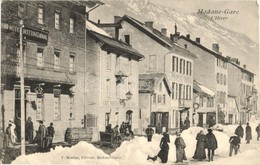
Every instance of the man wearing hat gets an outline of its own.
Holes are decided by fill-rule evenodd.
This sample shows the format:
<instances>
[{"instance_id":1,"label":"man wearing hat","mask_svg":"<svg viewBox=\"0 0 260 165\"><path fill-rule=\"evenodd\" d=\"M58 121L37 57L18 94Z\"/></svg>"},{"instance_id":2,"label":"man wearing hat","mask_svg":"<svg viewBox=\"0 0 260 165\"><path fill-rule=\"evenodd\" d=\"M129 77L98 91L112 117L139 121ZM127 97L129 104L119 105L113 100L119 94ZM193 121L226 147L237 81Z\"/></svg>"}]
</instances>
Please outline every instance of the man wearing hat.
<instances>
[{"instance_id":1,"label":"man wearing hat","mask_svg":"<svg viewBox=\"0 0 260 165\"><path fill-rule=\"evenodd\" d=\"M215 151L218 147L217 139L216 138L214 134L213 135L213 131L211 127L210 129L209 127L208 132L206 135L206 147L208 151L208 161L213 161L214 153Z\"/></svg>"}]
</instances>

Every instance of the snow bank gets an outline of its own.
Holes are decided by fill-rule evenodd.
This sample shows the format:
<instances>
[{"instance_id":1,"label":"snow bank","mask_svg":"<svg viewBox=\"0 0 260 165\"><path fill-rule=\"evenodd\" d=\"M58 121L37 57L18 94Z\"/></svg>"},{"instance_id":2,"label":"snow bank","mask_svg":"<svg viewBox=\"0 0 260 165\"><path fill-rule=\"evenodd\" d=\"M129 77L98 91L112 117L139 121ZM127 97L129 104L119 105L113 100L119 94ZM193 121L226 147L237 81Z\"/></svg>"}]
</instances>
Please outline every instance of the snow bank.
<instances>
[{"instance_id":1,"label":"snow bank","mask_svg":"<svg viewBox=\"0 0 260 165\"><path fill-rule=\"evenodd\" d=\"M140 165L153 164L160 164L160 159L154 162L151 160L147 160L147 155L153 156L157 155L160 149L159 145L162 135L156 134L153 137L152 142L148 142L146 137L136 137L129 141L124 141L119 148L116 149L110 156L106 154L101 150L96 148L91 144L85 142L81 142L74 146L70 148L56 147L56 149L48 153L38 153L30 155L25 156L21 156L16 159L11 163L20 164L18 163L35 164L43 163L45 164L49 163L70 164L109 164L113 165L122 164L136 164ZM221 132L214 130L213 132L217 138L218 144L218 148L216 151L216 155L224 159L213 162L217 164L221 164L220 162L226 163L226 158L230 162L227 157L229 152L229 138L234 132L237 125L230 125L226 126L222 125L218 125L219 129L220 128L224 130ZM188 159L191 160L196 148L196 136L199 131L203 130L205 134L208 133L206 129L199 127L192 127L183 131L181 134L186 144L185 152ZM168 162L176 162L176 151L174 143L176 136L174 135L170 135L170 144L169 157ZM247 151L245 150L248 145L242 146L241 149L244 156L239 163L244 165L246 159L253 158L256 152L255 148ZM253 138L255 141L256 135L255 128L259 122L256 120L254 120L250 122L253 134ZM239 160L237 156L235 156L229 159L235 160ZM243 139L241 143L246 143ZM243 125L243 126L245 130L245 125Z\"/></svg>"},{"instance_id":2,"label":"snow bank","mask_svg":"<svg viewBox=\"0 0 260 165\"><path fill-rule=\"evenodd\" d=\"M227 157L225 158L219 159L208 164L216 165L225 164L228 162L232 164L239 165L259 165L260 159L259 155L256 155L256 153L260 153L260 149L254 149L256 150L251 150L243 151L243 152L231 157Z\"/></svg>"},{"instance_id":3,"label":"snow bank","mask_svg":"<svg viewBox=\"0 0 260 165\"><path fill-rule=\"evenodd\" d=\"M51 150L50 152L46 153L37 153L29 155L17 157L12 163L13 164L100 164L119 165L117 161L116 162L117 157L111 157L103 152L103 151L86 142L82 141L83 142L79 142L77 145L70 147L72 148L64 147L66 148L60 147L61 146L55 148L55 150Z\"/></svg>"}]
</instances>

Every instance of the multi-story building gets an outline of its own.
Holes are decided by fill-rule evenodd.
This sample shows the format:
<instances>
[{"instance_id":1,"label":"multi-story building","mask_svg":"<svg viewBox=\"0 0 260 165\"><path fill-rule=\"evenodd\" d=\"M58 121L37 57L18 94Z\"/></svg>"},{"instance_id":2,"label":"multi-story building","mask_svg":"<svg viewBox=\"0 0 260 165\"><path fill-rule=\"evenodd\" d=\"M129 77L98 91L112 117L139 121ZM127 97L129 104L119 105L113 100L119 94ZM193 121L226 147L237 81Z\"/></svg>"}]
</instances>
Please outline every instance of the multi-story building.
<instances>
[{"instance_id":1,"label":"multi-story building","mask_svg":"<svg viewBox=\"0 0 260 165\"><path fill-rule=\"evenodd\" d=\"M257 112L257 92L254 86L254 73L250 72L246 67L246 65L242 66L240 66L240 62L237 58L233 58L227 57L228 61L229 59L228 66L228 93L233 96L235 96L236 105L237 105L239 113L239 117L237 122L245 123L248 122L252 114L256 114Z\"/></svg>"},{"instance_id":2,"label":"multi-story building","mask_svg":"<svg viewBox=\"0 0 260 165\"><path fill-rule=\"evenodd\" d=\"M22 31L23 35L24 73L25 79L25 91L26 95L25 106L25 118L31 117L36 131L38 126L37 121L42 119L47 127L52 121L56 131L54 140L60 141L64 140L65 130L73 124L73 126L82 126L81 119L84 119L84 112L79 108L77 112L75 108L80 106L82 102L82 90L75 91L75 87L79 81L77 80L82 76L84 65L84 61L80 60L85 56L85 6L87 2L82 4L66 1L10 1L4 1L2 4L1 17L1 66L1 75L3 91L2 90L4 119L5 127L10 119L17 120L21 115L21 108L19 64L20 55L19 44L19 33L20 27L19 22L23 19L23 27Z\"/></svg>"},{"instance_id":3,"label":"multi-story building","mask_svg":"<svg viewBox=\"0 0 260 165\"><path fill-rule=\"evenodd\" d=\"M190 35L185 36L180 36L178 42L179 45L193 53L199 57L194 60L194 79L201 83L206 87L213 91L216 95L214 100L214 104L215 112L208 112L207 115L208 119L213 117L216 118L219 123L224 123L225 119L227 99L227 60L222 54L219 50L219 44L213 44L212 47L213 50L208 49L200 43L200 38L196 38L196 40L191 40Z\"/></svg>"},{"instance_id":4,"label":"multi-story building","mask_svg":"<svg viewBox=\"0 0 260 165\"><path fill-rule=\"evenodd\" d=\"M160 73L165 73L165 74L169 81L171 88L175 90L174 95L172 95L171 108L168 113L169 118L168 125L169 131L174 131L175 128L179 128L180 124L180 118L185 118L189 116L191 121L192 113L192 100L193 78L193 59L196 57L188 51L178 46L175 42L176 38L171 35L171 37L167 37L167 29L163 28L159 31L153 27L153 22L147 22L143 23L127 15L123 16L124 17L115 16L114 23L108 24L103 24L98 21L97 25L108 32L108 33L130 45L137 50L146 57L139 63L139 74ZM146 119L151 123L151 117Z\"/></svg>"},{"instance_id":5,"label":"multi-story building","mask_svg":"<svg viewBox=\"0 0 260 165\"><path fill-rule=\"evenodd\" d=\"M99 131L105 131L105 127L109 124L112 124L112 127L119 125L123 122L128 124L130 126L134 133L139 133L138 124L139 124L138 91L138 66L139 60L143 58L141 54L130 46L112 37L107 33L90 22L88 20L87 25L87 54L86 52L87 64L86 62L88 72L86 76L87 87L86 92L86 96L87 116L96 116L97 120L87 122L87 127L97 127Z\"/></svg>"}]
</instances>

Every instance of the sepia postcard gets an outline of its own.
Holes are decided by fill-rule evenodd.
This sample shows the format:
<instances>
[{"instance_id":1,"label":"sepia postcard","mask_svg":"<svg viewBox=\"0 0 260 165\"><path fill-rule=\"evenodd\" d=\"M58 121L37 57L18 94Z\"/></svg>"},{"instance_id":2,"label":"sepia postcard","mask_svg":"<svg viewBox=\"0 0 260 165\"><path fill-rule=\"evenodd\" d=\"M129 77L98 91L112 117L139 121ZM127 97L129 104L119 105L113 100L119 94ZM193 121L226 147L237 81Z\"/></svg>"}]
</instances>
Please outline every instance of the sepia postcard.
<instances>
[{"instance_id":1,"label":"sepia postcard","mask_svg":"<svg viewBox=\"0 0 260 165\"><path fill-rule=\"evenodd\" d=\"M1 77L0 104L1 108L0 123L0 164L87 164L92 165L107 164L111 165L132 164L142 165L165 164L214 164L259 165L260 140L259 61L259 1L255 0L55 0L38 1L33 0L1 0Z\"/></svg>"}]
</instances>

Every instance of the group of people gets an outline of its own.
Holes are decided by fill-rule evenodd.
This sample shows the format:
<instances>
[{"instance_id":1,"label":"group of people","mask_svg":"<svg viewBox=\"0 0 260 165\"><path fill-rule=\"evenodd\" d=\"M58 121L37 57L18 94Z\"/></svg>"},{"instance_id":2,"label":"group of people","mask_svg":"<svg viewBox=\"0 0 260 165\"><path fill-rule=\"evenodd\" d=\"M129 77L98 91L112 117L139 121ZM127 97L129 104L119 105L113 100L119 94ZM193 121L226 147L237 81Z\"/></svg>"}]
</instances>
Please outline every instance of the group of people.
<instances>
[{"instance_id":1,"label":"group of people","mask_svg":"<svg viewBox=\"0 0 260 165\"><path fill-rule=\"evenodd\" d=\"M213 161L214 155L215 150L219 147L218 146L217 140L214 134L212 129L208 129L208 133L205 135L202 130L197 134L196 139L197 140L196 149L193 158L198 160L201 161L206 158L206 154L205 149L209 150L208 151L207 154L208 158L208 161ZM169 147L170 140L169 135L168 133L164 132L162 138L160 142L160 149L159 153L155 156L148 156L147 160L151 160L155 161L158 157L160 158L162 163L167 163L168 159ZM187 159L185 152L186 145L182 137L181 138L181 133L177 132L176 133L176 138L174 143L176 148L176 163L182 162Z\"/></svg>"},{"instance_id":2,"label":"group of people","mask_svg":"<svg viewBox=\"0 0 260 165\"><path fill-rule=\"evenodd\" d=\"M119 129L119 126L117 125L113 128L112 129L112 124L108 124L106 127L105 132L107 133L111 133L113 135L113 139L116 141L118 141L124 138L125 139L130 139L134 137L134 134L132 130L131 129L131 125L130 127L129 123L122 122Z\"/></svg>"},{"instance_id":3,"label":"group of people","mask_svg":"<svg viewBox=\"0 0 260 165\"><path fill-rule=\"evenodd\" d=\"M51 123L49 124L51 125L46 128L41 120L39 122L39 128L36 132L36 136L34 138L34 127L31 116L30 118L29 116L25 124L25 139L29 144L38 143L40 149L44 149L49 148L52 146L53 139L55 134L55 129L54 131L53 123ZM20 142L21 138L21 129L20 125L10 120L7 128L6 129L5 136L6 134L6 147L13 147Z\"/></svg>"},{"instance_id":4,"label":"group of people","mask_svg":"<svg viewBox=\"0 0 260 165\"><path fill-rule=\"evenodd\" d=\"M218 143L216 138L211 128L209 128L207 134L205 135L202 129L198 134L197 133L196 140L197 140L195 152L193 157L191 158L201 161L207 157L209 162L214 160L214 157L215 151L218 147ZM168 134L165 132L160 142L160 147L161 149L157 155L152 157L148 155L147 161L148 160L152 159L151 160L155 161L158 157L160 158L162 163L167 163L168 159L169 147L168 143L170 143L170 139ZM235 129L235 133L229 138L230 148L229 152L229 156L232 156L233 151L235 154L235 156L238 152L240 147L241 139L244 135L244 130L241 124L241 122L238 127ZM176 163L182 162L187 159L185 152L186 145L180 133L176 132L176 138L174 143L176 148ZM248 122L245 131L246 138L246 143L249 144L251 139L252 139L252 131L250 126ZM148 142L151 141L154 131L149 125L146 131ZM257 139L259 142L260 134L260 124L258 124L258 125L255 130L256 130L257 134ZM206 150L207 148L207 156L206 153L205 148Z\"/></svg>"}]
</instances>

